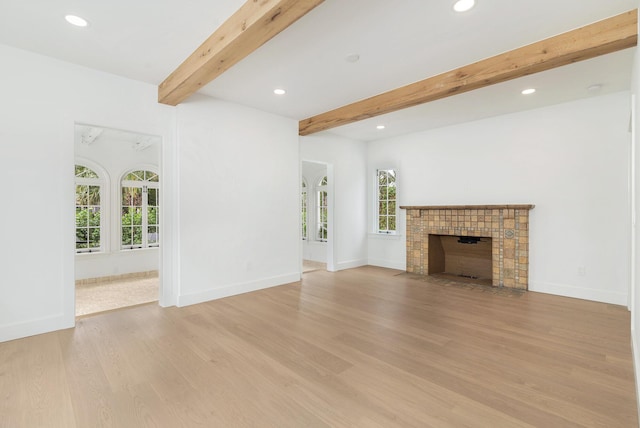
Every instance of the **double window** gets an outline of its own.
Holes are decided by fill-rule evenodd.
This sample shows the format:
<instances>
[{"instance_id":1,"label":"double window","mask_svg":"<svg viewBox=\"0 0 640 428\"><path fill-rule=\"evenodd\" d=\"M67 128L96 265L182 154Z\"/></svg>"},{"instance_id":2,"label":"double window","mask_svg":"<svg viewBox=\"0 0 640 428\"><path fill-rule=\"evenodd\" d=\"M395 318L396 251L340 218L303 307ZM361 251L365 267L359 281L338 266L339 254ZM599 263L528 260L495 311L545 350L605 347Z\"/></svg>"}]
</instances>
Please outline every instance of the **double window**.
<instances>
[{"instance_id":1,"label":"double window","mask_svg":"<svg viewBox=\"0 0 640 428\"><path fill-rule=\"evenodd\" d=\"M98 252L102 251L101 236L102 189L103 185L101 179L95 171L87 166L75 164L75 206L76 210L75 219L75 245L77 253L83 253Z\"/></svg>"},{"instance_id":2,"label":"double window","mask_svg":"<svg viewBox=\"0 0 640 428\"><path fill-rule=\"evenodd\" d=\"M145 170L137 170L126 174L121 183L121 249L134 249L154 247L159 246L160 233L159 224L159 181L157 173Z\"/></svg>"},{"instance_id":3,"label":"double window","mask_svg":"<svg viewBox=\"0 0 640 428\"><path fill-rule=\"evenodd\" d=\"M395 234L397 225L397 200L396 171L393 169L379 169L376 173L376 224L377 232L383 234Z\"/></svg>"}]
</instances>

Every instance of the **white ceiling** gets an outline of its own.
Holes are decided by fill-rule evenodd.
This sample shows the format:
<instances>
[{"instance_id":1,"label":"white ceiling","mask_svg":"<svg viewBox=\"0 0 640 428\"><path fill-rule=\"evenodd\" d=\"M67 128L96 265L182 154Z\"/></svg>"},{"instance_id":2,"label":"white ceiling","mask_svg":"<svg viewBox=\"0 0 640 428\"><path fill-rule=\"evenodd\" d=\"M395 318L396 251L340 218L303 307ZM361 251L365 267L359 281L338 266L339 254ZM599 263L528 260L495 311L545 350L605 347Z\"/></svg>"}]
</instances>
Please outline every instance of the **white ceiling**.
<instances>
[{"instance_id":1,"label":"white ceiling","mask_svg":"<svg viewBox=\"0 0 640 428\"><path fill-rule=\"evenodd\" d=\"M201 90L205 94L296 119L301 119L600 20L637 7L637 0L481 0L469 13L457 14L452 11L452 0L327 0L306 16ZM112 0L105 2L90 0L0 0L0 43L36 52L89 67L157 85L166 77L207 37L242 4L244 0ZM371 140L622 90L629 88L632 58L635 48L580 63L335 129L331 132L357 139ZM88 28L75 28L63 21L64 14L78 14L91 22ZM530 85L539 89L536 94L524 98L518 91ZM357 63L349 63L344 58L354 52L361 56ZM287 89L287 95L279 97L272 92L275 87ZM603 85L599 91L588 91L587 87L595 83ZM380 132L374 128L382 122L388 127Z\"/></svg>"}]
</instances>

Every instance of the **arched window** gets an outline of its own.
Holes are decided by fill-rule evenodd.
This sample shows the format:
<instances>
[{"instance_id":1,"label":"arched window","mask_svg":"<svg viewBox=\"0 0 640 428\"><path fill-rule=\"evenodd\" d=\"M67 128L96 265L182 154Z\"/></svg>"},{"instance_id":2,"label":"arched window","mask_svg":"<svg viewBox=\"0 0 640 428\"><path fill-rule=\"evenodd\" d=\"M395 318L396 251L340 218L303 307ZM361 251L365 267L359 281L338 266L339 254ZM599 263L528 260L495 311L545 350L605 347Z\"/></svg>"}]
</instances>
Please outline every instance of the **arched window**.
<instances>
[{"instance_id":1,"label":"arched window","mask_svg":"<svg viewBox=\"0 0 640 428\"><path fill-rule=\"evenodd\" d=\"M121 249L136 249L154 247L158 247L160 240L159 217L159 178L157 173L146 170L136 170L125 174L121 182L121 205Z\"/></svg>"},{"instance_id":2,"label":"arched window","mask_svg":"<svg viewBox=\"0 0 640 428\"><path fill-rule=\"evenodd\" d=\"M319 180L316 186L316 240L323 242L327 242L327 229L328 209L327 176L325 176Z\"/></svg>"},{"instance_id":3,"label":"arched window","mask_svg":"<svg viewBox=\"0 0 640 428\"><path fill-rule=\"evenodd\" d=\"M301 214L302 240L307 240L307 220L308 216L307 195L308 195L307 190L307 184L305 179L303 177L301 185Z\"/></svg>"},{"instance_id":4,"label":"arched window","mask_svg":"<svg viewBox=\"0 0 640 428\"><path fill-rule=\"evenodd\" d=\"M103 183L97 172L85 165L75 164L75 197L76 215L75 213L76 226L75 231L76 253L87 253L103 251L101 236L102 189Z\"/></svg>"}]
</instances>

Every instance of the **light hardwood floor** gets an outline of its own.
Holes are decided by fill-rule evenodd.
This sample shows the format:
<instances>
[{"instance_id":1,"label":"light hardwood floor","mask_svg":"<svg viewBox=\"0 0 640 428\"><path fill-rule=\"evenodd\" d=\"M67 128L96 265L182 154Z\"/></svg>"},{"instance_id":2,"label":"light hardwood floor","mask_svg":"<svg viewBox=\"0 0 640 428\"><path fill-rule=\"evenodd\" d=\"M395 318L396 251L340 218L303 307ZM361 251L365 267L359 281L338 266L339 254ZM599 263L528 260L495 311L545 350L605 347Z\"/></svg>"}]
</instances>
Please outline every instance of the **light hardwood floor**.
<instances>
[{"instance_id":1,"label":"light hardwood floor","mask_svg":"<svg viewBox=\"0 0 640 428\"><path fill-rule=\"evenodd\" d=\"M629 313L621 307L534 293L505 293L439 280L426 282L392 270L368 267L332 273L320 270L305 274L302 282L183 308L166 308L150 305L114 311L79 320L76 328L0 344L0 427L404 427L636 427L637 423L629 331Z\"/></svg>"}]
</instances>

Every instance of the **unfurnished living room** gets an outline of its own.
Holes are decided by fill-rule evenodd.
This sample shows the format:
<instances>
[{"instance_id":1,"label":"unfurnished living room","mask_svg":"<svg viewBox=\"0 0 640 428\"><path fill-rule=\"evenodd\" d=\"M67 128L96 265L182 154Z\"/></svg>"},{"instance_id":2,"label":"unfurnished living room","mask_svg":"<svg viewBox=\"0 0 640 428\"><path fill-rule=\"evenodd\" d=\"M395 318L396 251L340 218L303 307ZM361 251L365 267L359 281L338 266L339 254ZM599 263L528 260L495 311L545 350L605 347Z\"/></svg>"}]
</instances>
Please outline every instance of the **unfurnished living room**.
<instances>
[{"instance_id":1,"label":"unfurnished living room","mask_svg":"<svg viewBox=\"0 0 640 428\"><path fill-rule=\"evenodd\" d=\"M640 359L640 243L636 215L640 207L638 0L611 1L405 0L159 0L95 2L3 0L0 4L0 172L3 176L0 269L0 427L637 427Z\"/></svg>"}]
</instances>

